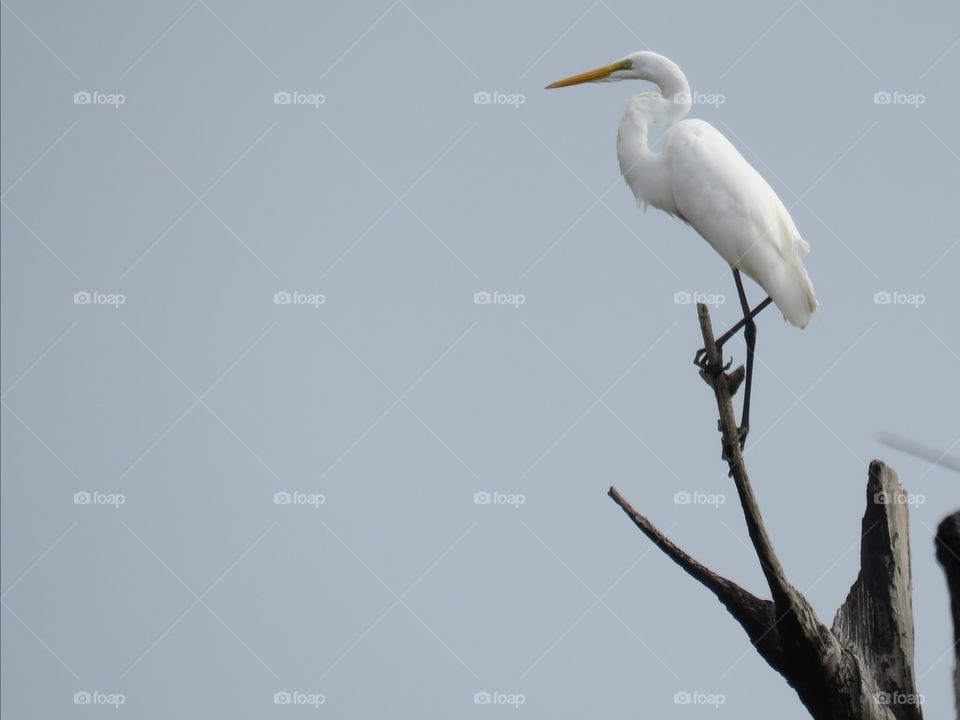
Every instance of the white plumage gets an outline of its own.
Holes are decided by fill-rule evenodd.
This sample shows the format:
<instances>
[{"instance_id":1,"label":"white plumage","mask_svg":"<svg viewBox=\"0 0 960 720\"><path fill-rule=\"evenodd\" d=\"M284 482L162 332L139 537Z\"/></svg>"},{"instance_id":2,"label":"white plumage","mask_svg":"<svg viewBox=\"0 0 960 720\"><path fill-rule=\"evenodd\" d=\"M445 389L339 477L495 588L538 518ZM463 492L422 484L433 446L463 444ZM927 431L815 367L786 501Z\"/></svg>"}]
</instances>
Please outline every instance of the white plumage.
<instances>
[{"instance_id":1,"label":"white plumage","mask_svg":"<svg viewBox=\"0 0 960 720\"><path fill-rule=\"evenodd\" d=\"M683 120L691 106L689 83L678 66L668 59L653 52L639 52L611 65L549 85L554 88L584 82L642 79L655 83L660 91L642 93L632 98L620 122L617 144L618 157L624 178L640 204L654 206L689 223L734 269L742 271L764 289L792 325L805 328L818 303L798 250L810 251L785 207L771 187L720 132L704 120ZM648 130L651 123L667 126L659 153L649 149Z\"/></svg>"}]
</instances>

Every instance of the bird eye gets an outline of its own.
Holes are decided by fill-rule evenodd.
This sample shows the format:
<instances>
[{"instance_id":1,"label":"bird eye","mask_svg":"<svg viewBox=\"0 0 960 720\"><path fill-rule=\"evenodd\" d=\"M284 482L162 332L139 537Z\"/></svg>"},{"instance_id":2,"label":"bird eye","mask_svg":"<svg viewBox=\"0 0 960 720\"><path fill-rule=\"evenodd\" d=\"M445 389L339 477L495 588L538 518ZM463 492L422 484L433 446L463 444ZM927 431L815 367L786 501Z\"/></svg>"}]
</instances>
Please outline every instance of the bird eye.
<instances>
[{"instance_id":1,"label":"bird eye","mask_svg":"<svg viewBox=\"0 0 960 720\"><path fill-rule=\"evenodd\" d=\"M632 67L633 63L631 59L627 59L622 62L623 69L628 69Z\"/></svg>"}]
</instances>

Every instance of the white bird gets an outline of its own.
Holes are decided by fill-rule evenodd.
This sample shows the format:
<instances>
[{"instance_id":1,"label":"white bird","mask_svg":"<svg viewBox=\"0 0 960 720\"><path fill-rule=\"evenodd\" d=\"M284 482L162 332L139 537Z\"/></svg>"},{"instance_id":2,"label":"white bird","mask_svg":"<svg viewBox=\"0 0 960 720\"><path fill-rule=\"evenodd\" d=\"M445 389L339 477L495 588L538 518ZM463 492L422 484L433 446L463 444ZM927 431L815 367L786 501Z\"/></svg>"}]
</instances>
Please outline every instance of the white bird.
<instances>
[{"instance_id":1,"label":"white bird","mask_svg":"<svg viewBox=\"0 0 960 720\"><path fill-rule=\"evenodd\" d=\"M746 327L747 353L746 382L740 441L742 446L749 428L749 406L755 338L754 316L773 301L792 325L805 328L818 303L799 251L809 251L809 245L800 235L787 209L767 182L717 129L701 119L684 119L692 106L689 82L678 66L666 57L642 50L612 64L552 83L548 88L558 88L583 83L639 79L654 83L658 89L631 97L618 129L617 151L621 172L639 204L655 206L689 224L720 254L733 270L745 318L717 340L719 348L742 327ZM753 279L770 296L751 311L744 293L739 271ZM652 151L647 143L650 124L665 125L661 152ZM697 362L707 369L699 352Z\"/></svg>"}]
</instances>

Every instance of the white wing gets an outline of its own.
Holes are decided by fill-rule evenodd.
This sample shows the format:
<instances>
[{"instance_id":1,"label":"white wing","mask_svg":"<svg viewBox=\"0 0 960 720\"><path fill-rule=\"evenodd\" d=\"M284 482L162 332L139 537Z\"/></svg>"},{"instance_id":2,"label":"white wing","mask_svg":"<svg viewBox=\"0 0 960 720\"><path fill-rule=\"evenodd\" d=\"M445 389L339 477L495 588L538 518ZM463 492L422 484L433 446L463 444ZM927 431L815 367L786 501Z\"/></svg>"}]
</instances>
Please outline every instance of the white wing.
<instances>
[{"instance_id":1,"label":"white wing","mask_svg":"<svg viewBox=\"0 0 960 720\"><path fill-rule=\"evenodd\" d=\"M801 237L787 210L769 185L720 132L703 120L685 120L671 127L664 136L663 165L668 172L675 205L681 215L730 265L751 277L769 294L791 324L804 328L817 305L812 285L800 257L799 248L809 251L809 246Z\"/></svg>"}]
</instances>

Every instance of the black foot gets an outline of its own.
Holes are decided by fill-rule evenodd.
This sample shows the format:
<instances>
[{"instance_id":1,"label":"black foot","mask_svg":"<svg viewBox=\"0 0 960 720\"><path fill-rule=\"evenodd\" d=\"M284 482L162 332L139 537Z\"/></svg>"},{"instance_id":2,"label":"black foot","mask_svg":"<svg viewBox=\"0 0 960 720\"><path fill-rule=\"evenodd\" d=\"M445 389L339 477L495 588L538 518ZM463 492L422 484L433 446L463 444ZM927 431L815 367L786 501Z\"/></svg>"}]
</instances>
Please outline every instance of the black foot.
<instances>
[{"instance_id":1,"label":"black foot","mask_svg":"<svg viewBox=\"0 0 960 720\"><path fill-rule=\"evenodd\" d=\"M722 350L721 353L721 362L714 364L708 362L706 349L702 348L695 353L694 364L704 372L715 376L727 371L732 365L733 359L731 358L726 364L722 364Z\"/></svg>"},{"instance_id":2,"label":"black foot","mask_svg":"<svg viewBox=\"0 0 960 720\"><path fill-rule=\"evenodd\" d=\"M749 433L749 424L746 423L741 425L738 431L738 438L741 450L742 452L745 447L747 437Z\"/></svg>"}]
</instances>

